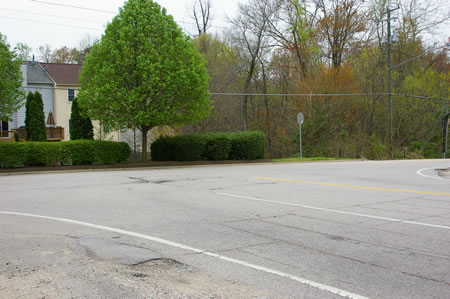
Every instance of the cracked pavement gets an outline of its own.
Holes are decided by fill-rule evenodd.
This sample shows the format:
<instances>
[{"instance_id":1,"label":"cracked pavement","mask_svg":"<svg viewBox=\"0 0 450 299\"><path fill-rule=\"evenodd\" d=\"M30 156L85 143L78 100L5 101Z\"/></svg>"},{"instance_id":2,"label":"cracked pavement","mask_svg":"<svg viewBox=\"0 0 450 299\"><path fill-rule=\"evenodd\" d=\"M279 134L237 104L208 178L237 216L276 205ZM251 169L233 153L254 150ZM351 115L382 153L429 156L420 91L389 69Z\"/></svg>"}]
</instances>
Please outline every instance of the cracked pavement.
<instances>
[{"instance_id":1,"label":"cracked pavement","mask_svg":"<svg viewBox=\"0 0 450 299\"><path fill-rule=\"evenodd\" d=\"M0 298L69 298L76 297L105 298L145 297L161 298L338 298L338 294L316 286L308 281L371 298L445 298L450 293L450 180L443 169L449 169L447 160L418 160L414 161L367 161L206 166L158 169L148 169L0 176L0 211L24 213L79 221L93 226L22 215L0 214ZM417 174L418 169L426 169L423 176ZM305 282L290 278L303 278Z\"/></svg>"}]
</instances>

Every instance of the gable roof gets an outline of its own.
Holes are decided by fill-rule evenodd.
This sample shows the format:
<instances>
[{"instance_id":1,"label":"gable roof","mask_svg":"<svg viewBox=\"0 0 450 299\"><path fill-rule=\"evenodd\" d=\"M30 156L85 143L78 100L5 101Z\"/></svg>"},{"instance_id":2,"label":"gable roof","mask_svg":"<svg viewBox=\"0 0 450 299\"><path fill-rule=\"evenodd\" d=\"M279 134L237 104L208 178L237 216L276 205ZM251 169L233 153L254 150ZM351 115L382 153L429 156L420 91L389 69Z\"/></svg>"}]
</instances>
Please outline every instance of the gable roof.
<instances>
[{"instance_id":1,"label":"gable roof","mask_svg":"<svg viewBox=\"0 0 450 299\"><path fill-rule=\"evenodd\" d=\"M79 75L81 68L81 64L69 64L47 63L40 63L44 70L46 70L50 76L55 82L58 85L79 85Z\"/></svg>"},{"instance_id":2,"label":"gable roof","mask_svg":"<svg viewBox=\"0 0 450 299\"><path fill-rule=\"evenodd\" d=\"M31 62L25 62L24 64L26 67L26 79L27 84L44 84L53 85L53 82L48 73L44 71L44 70L40 65L33 61L29 61Z\"/></svg>"}]
</instances>

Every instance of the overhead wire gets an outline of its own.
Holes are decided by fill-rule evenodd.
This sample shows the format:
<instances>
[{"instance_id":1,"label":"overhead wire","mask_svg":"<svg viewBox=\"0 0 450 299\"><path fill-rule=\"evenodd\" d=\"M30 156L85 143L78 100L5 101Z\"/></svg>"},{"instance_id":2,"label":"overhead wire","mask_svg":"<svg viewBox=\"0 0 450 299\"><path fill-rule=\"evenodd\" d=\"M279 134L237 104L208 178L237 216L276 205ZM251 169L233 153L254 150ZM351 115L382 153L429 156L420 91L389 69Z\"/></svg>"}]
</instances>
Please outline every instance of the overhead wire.
<instances>
[{"instance_id":1,"label":"overhead wire","mask_svg":"<svg viewBox=\"0 0 450 299\"><path fill-rule=\"evenodd\" d=\"M371 96L387 96L389 93L347 93L339 94L335 93L319 94L308 93L304 94L269 94L247 93L219 93L211 92L210 94L214 96L254 96L287 97L328 97L326 96L333 97L338 97L357 96L361 97L362 96L370 97ZM393 93L392 96L402 97L406 97L420 99L430 100L447 101L447 99L432 97L404 94L399 94ZM69 88L51 87L32 87L24 86L21 88L28 89L49 89L62 90L66 90ZM77 86L69 89L77 89L75 90L81 89L78 87Z\"/></svg>"},{"instance_id":2,"label":"overhead wire","mask_svg":"<svg viewBox=\"0 0 450 299\"><path fill-rule=\"evenodd\" d=\"M118 12L109 11L92 8L85 7L70 5L57 3L45 1L37 0L30 0L33 2L51 5L54 5L64 7L79 9L90 11L115 14ZM178 23L192 25L196 25L196 24L192 22L180 21L175 21ZM210 27L221 29L227 29L227 27L220 26L210 25Z\"/></svg>"},{"instance_id":3,"label":"overhead wire","mask_svg":"<svg viewBox=\"0 0 450 299\"><path fill-rule=\"evenodd\" d=\"M78 9L92 11L106 13L110 13L114 14L118 12L102 10L101 9L89 8L79 6L64 4L52 2L37 0L30 0L33 2L45 4L57 6L73 8Z\"/></svg>"},{"instance_id":4,"label":"overhead wire","mask_svg":"<svg viewBox=\"0 0 450 299\"><path fill-rule=\"evenodd\" d=\"M95 30L99 31L103 31L103 29L87 27L78 26L74 25L70 25L52 22L48 22L36 20L20 18L6 16L0 15L0 19L5 18L3 19L7 19L16 20L29 22L36 23L51 25L56 25L66 27L81 29Z\"/></svg>"},{"instance_id":5,"label":"overhead wire","mask_svg":"<svg viewBox=\"0 0 450 299\"><path fill-rule=\"evenodd\" d=\"M105 24L102 22L94 21L89 19L77 18L70 17L64 16L60 16L49 14L38 13L33 11L28 11L15 9L7 8L0 8L0 11L4 11L2 10L16 12L27 14L43 16L50 17L67 20L81 21L86 22L101 24Z\"/></svg>"}]
</instances>

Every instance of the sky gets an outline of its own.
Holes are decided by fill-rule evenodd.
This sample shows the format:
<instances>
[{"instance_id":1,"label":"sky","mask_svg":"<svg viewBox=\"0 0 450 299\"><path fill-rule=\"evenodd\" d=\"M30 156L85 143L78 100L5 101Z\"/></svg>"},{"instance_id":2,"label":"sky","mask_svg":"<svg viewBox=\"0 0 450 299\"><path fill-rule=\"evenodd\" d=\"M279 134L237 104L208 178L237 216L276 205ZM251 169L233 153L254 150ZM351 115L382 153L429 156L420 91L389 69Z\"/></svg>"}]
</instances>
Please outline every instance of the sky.
<instances>
[{"instance_id":1,"label":"sky","mask_svg":"<svg viewBox=\"0 0 450 299\"><path fill-rule=\"evenodd\" d=\"M13 47L19 42L23 42L35 49L42 45L49 44L53 50L62 46L77 47L80 41L88 35L99 38L104 31L105 26L118 12L119 7L123 6L125 0L41 0L0 0L0 33L7 36L8 43ZM159 4L167 9L168 13L172 15L179 25L187 32L192 34L196 32L194 22L191 16L194 0L156 0ZM237 8L237 3L242 2L238 0L211 0L213 18L211 32L227 27L227 16L233 16ZM87 10L55 5L55 4L76 6L93 9Z\"/></svg>"},{"instance_id":2,"label":"sky","mask_svg":"<svg viewBox=\"0 0 450 299\"><path fill-rule=\"evenodd\" d=\"M119 7L123 6L125 0L0 0L0 33L7 36L8 43L13 47L19 42L25 43L32 47L35 53L37 48L42 45L49 44L53 50L63 46L78 47L80 41L88 35L96 39L104 32L105 26L118 12ZM169 14L173 15L175 20L187 33L195 34L196 30L192 16L192 8L195 0L154 0L166 8ZM234 17L238 4L247 2L247 0L211 0L212 6L213 26L210 32L221 31L228 26L227 17ZM433 28L435 34L426 36L425 41L436 41L440 44L446 41L449 36L449 28L448 24ZM92 9L90 10L80 9L61 5L77 6Z\"/></svg>"}]
</instances>

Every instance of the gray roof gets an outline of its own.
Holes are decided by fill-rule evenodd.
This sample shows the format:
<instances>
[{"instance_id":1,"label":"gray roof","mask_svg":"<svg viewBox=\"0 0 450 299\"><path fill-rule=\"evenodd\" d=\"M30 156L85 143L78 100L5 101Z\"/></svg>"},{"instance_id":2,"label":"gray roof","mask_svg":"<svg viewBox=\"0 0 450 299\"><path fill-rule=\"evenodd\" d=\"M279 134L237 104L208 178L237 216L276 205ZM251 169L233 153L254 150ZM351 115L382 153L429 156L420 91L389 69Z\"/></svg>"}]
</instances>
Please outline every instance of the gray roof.
<instances>
[{"instance_id":1,"label":"gray roof","mask_svg":"<svg viewBox=\"0 0 450 299\"><path fill-rule=\"evenodd\" d=\"M34 62L27 62L27 83L30 84L46 84L53 85L53 82L49 76L42 68L38 63Z\"/></svg>"}]
</instances>

